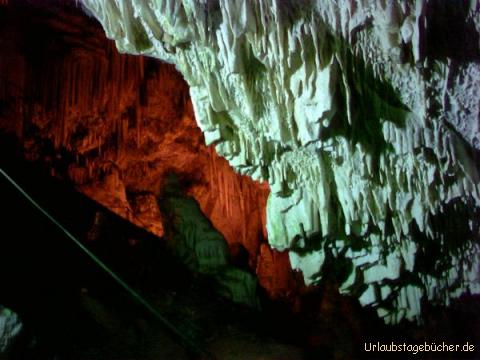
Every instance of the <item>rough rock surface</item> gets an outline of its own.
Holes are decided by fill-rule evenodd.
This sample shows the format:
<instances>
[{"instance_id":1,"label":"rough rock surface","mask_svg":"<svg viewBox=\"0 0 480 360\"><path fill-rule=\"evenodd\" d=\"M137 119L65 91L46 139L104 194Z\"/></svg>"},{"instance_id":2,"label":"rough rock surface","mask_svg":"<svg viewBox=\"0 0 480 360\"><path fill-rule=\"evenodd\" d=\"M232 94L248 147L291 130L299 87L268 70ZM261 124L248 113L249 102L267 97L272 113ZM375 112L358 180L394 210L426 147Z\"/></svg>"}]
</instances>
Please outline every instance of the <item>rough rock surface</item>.
<instances>
[{"instance_id":1,"label":"rough rock surface","mask_svg":"<svg viewBox=\"0 0 480 360\"><path fill-rule=\"evenodd\" d=\"M289 249L292 266L302 271L307 284L317 283L331 269L342 291L359 297L364 306L374 306L386 322L418 318L422 298L445 304L463 292L480 293L478 237L479 181L475 154L479 147L479 53L480 7L477 1L340 1L214 0L210 1L172 0L147 1L83 0L83 4L102 24L109 38L115 39L119 51L152 56L175 64L188 82L197 121L207 140L239 173L269 182L271 190L267 206L268 241L277 250Z\"/></svg>"},{"instance_id":2,"label":"rough rock surface","mask_svg":"<svg viewBox=\"0 0 480 360\"><path fill-rule=\"evenodd\" d=\"M0 305L0 355L7 351L9 347L23 328L23 325L19 317L16 313L9 309Z\"/></svg>"}]
</instances>

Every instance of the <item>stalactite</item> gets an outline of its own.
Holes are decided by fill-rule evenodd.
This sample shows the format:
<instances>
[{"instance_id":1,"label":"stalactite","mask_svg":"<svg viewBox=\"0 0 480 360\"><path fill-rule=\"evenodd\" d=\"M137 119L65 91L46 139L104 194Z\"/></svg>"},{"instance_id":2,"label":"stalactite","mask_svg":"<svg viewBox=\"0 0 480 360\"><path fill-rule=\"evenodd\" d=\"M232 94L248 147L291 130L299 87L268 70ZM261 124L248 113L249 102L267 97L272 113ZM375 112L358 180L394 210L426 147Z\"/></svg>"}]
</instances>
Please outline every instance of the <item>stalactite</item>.
<instances>
[{"instance_id":1,"label":"stalactite","mask_svg":"<svg viewBox=\"0 0 480 360\"><path fill-rule=\"evenodd\" d=\"M73 155L71 164L65 164L65 172L52 166L50 171L60 177L68 176L78 189L122 216L158 235L163 235L161 214L157 211L141 212L142 196L137 199L136 193L147 193L151 203L157 194L166 172L173 171L191 179L192 183L186 191L195 197L216 228L223 234L230 245L241 244L250 254L249 265L256 269L259 247L257 235L263 233L266 201L269 192L267 188L235 173L226 161L217 155L214 146L206 147L203 143L203 136L197 129L189 103L189 89L173 66L159 63L149 58L135 57L119 54L113 43L101 38L97 45L85 46L81 43L69 44L64 54L48 51L30 58L22 52L20 45L26 42L32 34L25 34L25 39L12 45L18 53L15 69L4 57L0 57L0 74L8 74L9 82L0 81L0 101L8 97L16 98L15 114L22 112L26 123L18 126L18 138L43 146L51 139L57 154L65 151ZM92 44L94 37L104 36L99 28L83 40ZM0 115L0 130L6 123L18 124L10 118L6 122ZM48 49L53 45L40 38ZM32 149L36 156L40 156L39 149ZM39 130L31 133L26 129L35 128ZM12 90L10 83L19 85ZM60 161L70 161L68 156ZM143 95L139 89L146 89Z\"/></svg>"},{"instance_id":2,"label":"stalactite","mask_svg":"<svg viewBox=\"0 0 480 360\"><path fill-rule=\"evenodd\" d=\"M204 9L188 0L182 1L183 9L202 15L177 23L171 20L180 15L175 9L160 11L167 4L161 0L147 4L131 0L132 8L120 17L110 12L106 0L82 0L104 25L108 33L124 51L149 54L176 64L190 84L198 122L207 137L215 140L218 151L238 170L255 178L267 180L272 188L268 209L269 242L272 248L289 251L295 268L303 271L305 282L322 282L323 263L329 254L346 254L351 271L340 290L351 295L359 288L354 284L357 274L366 277L365 292L358 298L363 305L376 307L380 316L389 322L418 318L420 296L426 296L433 301L443 301L466 291L480 293L476 262L467 271L457 264L451 266L458 280L450 285L434 267L416 275L419 288L406 286L387 299L378 298L376 288L386 289L385 279L401 282L399 264L413 262L425 247L425 240L460 245L455 239L446 240L435 224L440 217L459 216L458 212L473 208L476 216L479 211L477 168L473 154L480 146L478 123L478 50L479 8L466 5L461 16L444 12L457 6L442 1L442 10L429 1L407 1L396 7L383 1L314 1L308 9L298 10L295 1L277 1L243 2L246 16L231 17L238 10L233 2L214 2L219 6ZM145 24L146 32L162 30L167 35L146 45L130 33L113 32L112 28L131 20L145 19L151 11L157 14L156 20ZM473 35L455 42L475 49L473 56L455 44L429 45L428 41L442 31L438 28L450 15L461 24L458 33ZM230 178L217 175L222 208L228 218L234 205L227 200L234 192ZM470 231L461 242L462 249L476 259L479 247L478 229L464 224ZM359 250L344 238L359 237L368 245ZM212 17L216 19L217 37L209 36ZM235 129L225 134L221 133L230 123L230 117L235 119ZM385 232L385 218L388 211L393 230ZM446 212L457 199L464 205ZM300 236L305 241L299 250L296 243ZM412 235L412 227L420 229L421 235ZM399 251L408 242L409 253ZM446 258L457 256L444 249ZM457 146L463 149L461 157L457 152ZM265 258L276 259L264 251ZM371 257L364 260L363 250Z\"/></svg>"}]
</instances>

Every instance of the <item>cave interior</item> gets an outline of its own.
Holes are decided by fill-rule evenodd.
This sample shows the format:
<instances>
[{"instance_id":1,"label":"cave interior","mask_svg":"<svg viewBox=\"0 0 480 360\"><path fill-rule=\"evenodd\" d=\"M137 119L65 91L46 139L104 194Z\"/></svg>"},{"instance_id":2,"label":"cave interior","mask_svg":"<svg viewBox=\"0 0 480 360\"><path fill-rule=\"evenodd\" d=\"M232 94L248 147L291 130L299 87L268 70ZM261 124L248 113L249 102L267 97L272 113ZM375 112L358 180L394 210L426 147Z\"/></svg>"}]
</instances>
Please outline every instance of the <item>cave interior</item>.
<instances>
[{"instance_id":1,"label":"cave interior","mask_svg":"<svg viewBox=\"0 0 480 360\"><path fill-rule=\"evenodd\" d=\"M421 297L419 315L386 321L376 306L365 301L368 292L383 293L383 285L395 290L408 285L420 287L416 272L430 273L450 264L472 236L464 222L478 224L478 204L451 201L434 221L434 228L444 232L448 247L432 242L412 220L410 233L423 241L412 270L373 286L352 275L355 266L328 235L312 231L298 219L284 221L298 232L288 247L274 246L268 241L275 230L266 211L274 194L296 194L287 181L279 185L238 171L198 126L199 108L192 101L189 83L176 66L147 55L126 55L113 40L107 38L101 24L81 1L4 0L0 5L0 189L2 202L0 222L0 359L327 359L384 358L385 354L365 352L366 343L425 343L474 344L475 352L424 353L425 358L476 358L480 356L480 296L470 289L444 304ZM382 116L392 115L392 127L408 128L407 106L401 103L392 86L381 81L369 66L348 52L347 56L357 71L343 71L364 84L352 93L336 90L335 102L352 95L352 105L361 108L358 118L378 111L378 118L347 131L342 127L353 119L331 115L338 123L320 134L323 141L345 137L371 151L374 168L384 153L397 151L386 142L370 141L382 132ZM466 55L453 58L442 41L428 32L430 57L449 57L453 63L478 62L478 49L453 35L466 29L455 23L445 42L458 43L452 51ZM226 120L220 127L221 137L235 138L236 126L225 110L215 113ZM341 241L350 242L355 249L370 248L366 238L342 230ZM309 274L306 262L315 262L321 250L322 264ZM346 221L343 216L329 215L330 228ZM393 312L397 303L388 296L380 305ZM389 98L388 104L369 98L376 91ZM340 198L330 203L332 215L342 206ZM478 159L478 149L467 147L469 158ZM467 259L480 258L476 248L471 247ZM421 155L434 164L436 157L426 150ZM389 353L387 358L405 358L405 352ZM341 286L352 276L348 294ZM310 141L299 139L300 147L308 148ZM284 153L297 146L287 142ZM332 35L324 34L332 43L339 44ZM248 67L265 66L252 60ZM375 227L369 220L364 223L357 226ZM390 223L390 236L397 236ZM440 16L434 30L443 24ZM261 76L248 69L250 77Z\"/></svg>"}]
</instances>

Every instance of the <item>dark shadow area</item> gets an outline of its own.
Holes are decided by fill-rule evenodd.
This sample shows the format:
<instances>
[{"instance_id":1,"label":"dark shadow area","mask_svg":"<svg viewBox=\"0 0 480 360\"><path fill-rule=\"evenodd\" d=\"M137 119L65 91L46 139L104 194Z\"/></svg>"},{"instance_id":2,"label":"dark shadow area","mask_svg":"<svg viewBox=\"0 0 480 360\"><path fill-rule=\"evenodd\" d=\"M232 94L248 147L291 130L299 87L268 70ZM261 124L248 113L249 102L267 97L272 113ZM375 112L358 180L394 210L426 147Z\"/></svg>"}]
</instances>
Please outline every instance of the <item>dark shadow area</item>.
<instances>
[{"instance_id":1,"label":"dark shadow area","mask_svg":"<svg viewBox=\"0 0 480 360\"><path fill-rule=\"evenodd\" d=\"M406 118L410 109L401 101L401 97L388 81L382 80L375 75L373 67L359 57L355 56L342 39L333 39L327 40L336 43L336 49L344 60L341 68L345 81L338 81L336 93L337 102L341 108L334 117L329 127L322 132L321 138L326 139L337 136L346 137L354 147L358 142L364 149L374 157L374 167L378 163L377 159L381 153L390 151L392 146L384 140L382 129L384 121L390 121L397 127L401 128L405 127ZM348 109L353 109L350 120L348 117ZM371 172L375 174L376 170Z\"/></svg>"},{"instance_id":2,"label":"dark shadow area","mask_svg":"<svg viewBox=\"0 0 480 360\"><path fill-rule=\"evenodd\" d=\"M25 330L13 351L12 359L33 359L74 358L84 342L93 343L107 341L109 328L105 329L105 312L95 313L88 304L97 297L108 303L113 303L112 308L119 307L126 318L133 321L135 316L143 318L148 316L125 292L120 286L72 242L62 231L35 208L2 176L0 182L2 205L0 220L2 232L0 244L0 272L2 276L2 285L0 291L0 303L19 313L25 325ZM155 272L161 273L171 266L174 260L167 262L162 243L144 230L135 227L77 192L69 185L49 177L41 167L25 163L19 153L13 154L16 148L8 139L2 136L0 167L14 179L47 211L80 240L86 241L97 212L103 212L110 223L98 241L86 245L120 276L132 281L145 280ZM159 259L162 254L164 259L156 264L150 275L142 268L143 257ZM141 238L143 242L136 248L132 248L127 241L132 238ZM179 269L176 273L179 279L185 274Z\"/></svg>"},{"instance_id":3,"label":"dark shadow area","mask_svg":"<svg viewBox=\"0 0 480 360\"><path fill-rule=\"evenodd\" d=\"M449 58L456 61L469 62L476 62L480 61L480 54L479 35L475 27L473 20L468 18L468 14L471 1L465 0L437 0L428 2L425 16L427 21L425 39L425 55L434 59L445 60Z\"/></svg>"}]
</instances>

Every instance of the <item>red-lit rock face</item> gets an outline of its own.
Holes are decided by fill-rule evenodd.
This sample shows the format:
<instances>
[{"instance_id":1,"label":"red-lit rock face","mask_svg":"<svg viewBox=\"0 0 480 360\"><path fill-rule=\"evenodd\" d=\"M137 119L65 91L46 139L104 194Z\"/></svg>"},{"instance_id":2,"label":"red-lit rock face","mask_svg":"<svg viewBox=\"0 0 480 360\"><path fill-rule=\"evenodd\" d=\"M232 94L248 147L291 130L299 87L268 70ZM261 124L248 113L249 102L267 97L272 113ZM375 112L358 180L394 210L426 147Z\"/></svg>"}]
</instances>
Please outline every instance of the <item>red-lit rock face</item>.
<instances>
[{"instance_id":1,"label":"red-lit rock face","mask_svg":"<svg viewBox=\"0 0 480 360\"><path fill-rule=\"evenodd\" d=\"M164 234L162 216L157 205L157 199L162 194L162 184L167 174L173 172L180 176L186 191L197 200L205 214L225 237L234 256L246 250L250 268L256 269L260 283L274 297L286 297L295 287L288 256L271 250L265 242L265 206L269 191L267 185L258 183L234 173L226 161L218 156L212 148L205 146L202 134L196 125L186 83L171 65L162 64L152 59L122 55L117 52L113 43L105 39L101 28L91 20L82 16L73 9L63 11L59 16L41 9L39 14L27 13L31 20L28 24L19 22L20 10L11 6L6 16L11 20L2 22L2 43L5 53L0 59L0 99L1 103L0 130L14 134L22 141L28 159L45 162L54 175L68 179L82 192L123 217L159 236Z\"/></svg>"}]
</instances>

